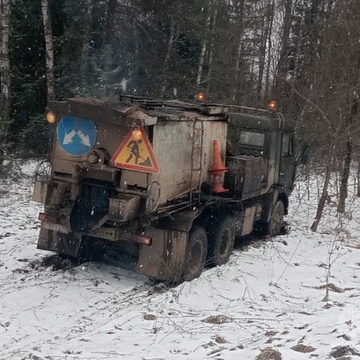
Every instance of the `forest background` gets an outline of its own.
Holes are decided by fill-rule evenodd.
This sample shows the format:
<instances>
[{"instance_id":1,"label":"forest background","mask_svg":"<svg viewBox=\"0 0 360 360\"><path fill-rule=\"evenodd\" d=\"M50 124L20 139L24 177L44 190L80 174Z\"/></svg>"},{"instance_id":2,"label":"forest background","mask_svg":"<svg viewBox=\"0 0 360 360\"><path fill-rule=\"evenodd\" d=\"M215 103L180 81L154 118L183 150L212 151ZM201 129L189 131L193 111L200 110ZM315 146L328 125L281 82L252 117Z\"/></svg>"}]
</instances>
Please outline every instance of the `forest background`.
<instances>
[{"instance_id":1,"label":"forest background","mask_svg":"<svg viewBox=\"0 0 360 360\"><path fill-rule=\"evenodd\" d=\"M338 212L344 212L349 177L352 161L360 162L360 130L358 105L360 94L360 4L358 0L74 0L0 0L0 159L16 154L44 154L48 152L51 133L43 117L48 99L61 99L76 95L117 96L120 92L162 98L189 100L199 91L206 92L207 101L264 107L268 100L277 100L288 121L294 122L298 142L309 144L313 163L324 174L324 183L319 206L326 201L329 178L335 172L338 176Z\"/></svg>"}]
</instances>

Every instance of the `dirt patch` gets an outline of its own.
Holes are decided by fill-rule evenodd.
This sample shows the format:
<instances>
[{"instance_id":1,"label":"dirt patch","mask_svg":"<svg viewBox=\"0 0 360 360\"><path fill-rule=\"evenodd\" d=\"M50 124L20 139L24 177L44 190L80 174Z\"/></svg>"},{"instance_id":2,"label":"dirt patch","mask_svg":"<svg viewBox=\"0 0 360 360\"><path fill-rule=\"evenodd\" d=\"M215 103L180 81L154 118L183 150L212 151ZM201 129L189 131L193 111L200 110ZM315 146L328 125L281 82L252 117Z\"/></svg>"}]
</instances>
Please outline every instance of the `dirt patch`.
<instances>
[{"instance_id":1,"label":"dirt patch","mask_svg":"<svg viewBox=\"0 0 360 360\"><path fill-rule=\"evenodd\" d=\"M15 234L7 232L5 233L0 235L0 239L12 236L13 235ZM1 193L0 196L1 198Z\"/></svg>"},{"instance_id":2,"label":"dirt patch","mask_svg":"<svg viewBox=\"0 0 360 360\"><path fill-rule=\"evenodd\" d=\"M328 283L330 284L327 284L317 287L319 289L324 289L328 288L328 290L339 293L341 293L345 292L345 289L339 288L341 287L338 287L332 283Z\"/></svg>"},{"instance_id":3,"label":"dirt patch","mask_svg":"<svg viewBox=\"0 0 360 360\"><path fill-rule=\"evenodd\" d=\"M215 342L219 343L217 344L222 344L227 343L226 339L223 337L219 335L218 335L214 338Z\"/></svg>"},{"instance_id":4,"label":"dirt patch","mask_svg":"<svg viewBox=\"0 0 360 360\"><path fill-rule=\"evenodd\" d=\"M272 330L267 331L265 332L265 336L270 337L272 337L278 334L278 331Z\"/></svg>"},{"instance_id":5,"label":"dirt patch","mask_svg":"<svg viewBox=\"0 0 360 360\"><path fill-rule=\"evenodd\" d=\"M326 284L319 286L304 286L308 288L318 289L323 290L321 289L326 289L326 288L331 291L338 293L343 293L347 290L351 290L351 288L344 289L337 286L332 283L328 283L330 284Z\"/></svg>"},{"instance_id":6,"label":"dirt patch","mask_svg":"<svg viewBox=\"0 0 360 360\"><path fill-rule=\"evenodd\" d=\"M315 351L316 349L311 346L307 346L303 344L298 344L292 347L291 348L291 349L297 352L305 353L309 353Z\"/></svg>"},{"instance_id":7,"label":"dirt patch","mask_svg":"<svg viewBox=\"0 0 360 360\"><path fill-rule=\"evenodd\" d=\"M360 356L360 354L357 350L350 346L338 346L334 348L333 349L330 354L330 357L340 360L344 360L351 359L350 355L351 357L352 355L356 356Z\"/></svg>"},{"instance_id":8,"label":"dirt patch","mask_svg":"<svg viewBox=\"0 0 360 360\"><path fill-rule=\"evenodd\" d=\"M224 315L216 315L214 316L209 316L209 317L202 320L201 321L206 323L215 324L220 324L229 323L233 321L233 319L228 317Z\"/></svg>"},{"instance_id":9,"label":"dirt patch","mask_svg":"<svg viewBox=\"0 0 360 360\"><path fill-rule=\"evenodd\" d=\"M52 255L44 257L44 258L32 261L29 263L29 267L33 270L48 268L49 268L53 271L62 270L64 271L72 269L74 266L78 265L76 261L71 259L62 257L58 255Z\"/></svg>"},{"instance_id":10,"label":"dirt patch","mask_svg":"<svg viewBox=\"0 0 360 360\"><path fill-rule=\"evenodd\" d=\"M268 347L268 348L263 349L260 354L256 357L256 360L282 360L282 357L280 352L274 349Z\"/></svg>"}]
</instances>

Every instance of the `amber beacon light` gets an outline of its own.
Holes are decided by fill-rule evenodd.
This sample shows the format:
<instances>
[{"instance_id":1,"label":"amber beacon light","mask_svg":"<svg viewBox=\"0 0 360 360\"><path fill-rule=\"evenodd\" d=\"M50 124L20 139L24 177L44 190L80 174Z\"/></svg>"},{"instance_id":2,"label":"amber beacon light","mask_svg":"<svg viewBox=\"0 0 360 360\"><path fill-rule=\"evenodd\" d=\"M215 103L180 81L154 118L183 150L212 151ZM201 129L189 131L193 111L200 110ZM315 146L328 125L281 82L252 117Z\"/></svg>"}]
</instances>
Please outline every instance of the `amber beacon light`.
<instances>
[{"instance_id":1,"label":"amber beacon light","mask_svg":"<svg viewBox=\"0 0 360 360\"><path fill-rule=\"evenodd\" d=\"M46 119L48 123L53 124L56 122L56 116L53 112L49 111L46 115Z\"/></svg>"},{"instance_id":2,"label":"amber beacon light","mask_svg":"<svg viewBox=\"0 0 360 360\"><path fill-rule=\"evenodd\" d=\"M275 101L271 101L267 104L269 105L267 106L269 111L273 111L271 112L277 111L277 102Z\"/></svg>"},{"instance_id":3,"label":"amber beacon light","mask_svg":"<svg viewBox=\"0 0 360 360\"><path fill-rule=\"evenodd\" d=\"M140 129L137 128L133 130L132 133L133 138L137 141L141 139L142 137L142 133Z\"/></svg>"},{"instance_id":4,"label":"amber beacon light","mask_svg":"<svg viewBox=\"0 0 360 360\"><path fill-rule=\"evenodd\" d=\"M196 101L200 102L204 102L206 97L205 93L201 92L201 93L196 94L195 99L196 97Z\"/></svg>"}]
</instances>

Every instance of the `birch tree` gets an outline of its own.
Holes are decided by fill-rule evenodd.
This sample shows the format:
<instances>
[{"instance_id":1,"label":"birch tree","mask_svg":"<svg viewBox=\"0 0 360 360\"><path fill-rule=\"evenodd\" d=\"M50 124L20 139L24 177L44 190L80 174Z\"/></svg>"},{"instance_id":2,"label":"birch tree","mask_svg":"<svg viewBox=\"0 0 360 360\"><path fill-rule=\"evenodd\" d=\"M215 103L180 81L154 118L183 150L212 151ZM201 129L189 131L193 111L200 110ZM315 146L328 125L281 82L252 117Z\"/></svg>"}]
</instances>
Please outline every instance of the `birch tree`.
<instances>
[{"instance_id":1,"label":"birch tree","mask_svg":"<svg viewBox=\"0 0 360 360\"><path fill-rule=\"evenodd\" d=\"M261 31L259 51L259 71L257 87L257 99L260 100L262 99L263 91L263 84L264 76L266 61L266 56L267 52L269 61L271 58L270 51L271 53L271 39L272 25L274 14L274 6L272 2L271 2L265 6L263 10L265 13L263 18L262 16L261 27ZM267 93L269 70L270 65L269 63L266 75L265 94Z\"/></svg>"},{"instance_id":2,"label":"birch tree","mask_svg":"<svg viewBox=\"0 0 360 360\"><path fill-rule=\"evenodd\" d=\"M82 82L85 83L88 69L89 65L89 44L90 40L91 30L93 11L95 0L89 0L84 4L86 5L85 16L85 23L83 29L83 33L81 51L81 59L80 70L81 74Z\"/></svg>"},{"instance_id":3,"label":"birch tree","mask_svg":"<svg viewBox=\"0 0 360 360\"><path fill-rule=\"evenodd\" d=\"M10 92L11 84L10 61L9 47L10 29L11 4L11 0L0 0L0 161L5 151L7 142L8 129L10 124L11 102L11 96Z\"/></svg>"},{"instance_id":4,"label":"birch tree","mask_svg":"<svg viewBox=\"0 0 360 360\"><path fill-rule=\"evenodd\" d=\"M210 3L209 6L207 15L206 19L205 30L205 35L202 40L201 49L199 60L197 75L196 84L199 87L202 81L203 68L204 68L206 52L207 52L208 41L208 37L211 21L211 9L212 3Z\"/></svg>"},{"instance_id":5,"label":"birch tree","mask_svg":"<svg viewBox=\"0 0 360 360\"><path fill-rule=\"evenodd\" d=\"M47 97L49 101L55 98L55 88L54 65L54 59L53 40L52 27L48 0L41 0L42 13L43 17L44 35L45 39L46 61L46 70L47 92Z\"/></svg>"},{"instance_id":6,"label":"birch tree","mask_svg":"<svg viewBox=\"0 0 360 360\"><path fill-rule=\"evenodd\" d=\"M293 0L284 0L284 14L282 30L281 42L281 46L276 77L275 82L275 88L276 98L282 98L283 96L284 88L288 67L289 44L292 21L292 12Z\"/></svg>"},{"instance_id":7,"label":"birch tree","mask_svg":"<svg viewBox=\"0 0 360 360\"><path fill-rule=\"evenodd\" d=\"M232 101L235 101L237 97L238 89L238 81L240 77L241 79L241 64L243 45L244 22L244 10L245 0L239 0L237 4L238 8L238 12L239 16L238 21L238 30L237 37L238 41L236 55L234 70L234 82L232 88L232 93L231 97Z\"/></svg>"}]
</instances>

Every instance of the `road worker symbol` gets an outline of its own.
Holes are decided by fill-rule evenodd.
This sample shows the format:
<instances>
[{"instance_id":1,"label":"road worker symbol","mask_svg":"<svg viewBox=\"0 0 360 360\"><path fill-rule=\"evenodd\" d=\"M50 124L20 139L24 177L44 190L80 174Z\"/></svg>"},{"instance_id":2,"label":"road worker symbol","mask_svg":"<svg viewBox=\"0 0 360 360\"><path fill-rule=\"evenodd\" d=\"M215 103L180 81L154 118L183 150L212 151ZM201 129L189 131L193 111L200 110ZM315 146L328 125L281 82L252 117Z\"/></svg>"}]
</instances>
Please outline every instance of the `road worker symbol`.
<instances>
[{"instance_id":1,"label":"road worker symbol","mask_svg":"<svg viewBox=\"0 0 360 360\"><path fill-rule=\"evenodd\" d=\"M158 173L159 169L149 140L143 128L131 129L113 156L112 161L116 167L131 170L152 173Z\"/></svg>"}]
</instances>

